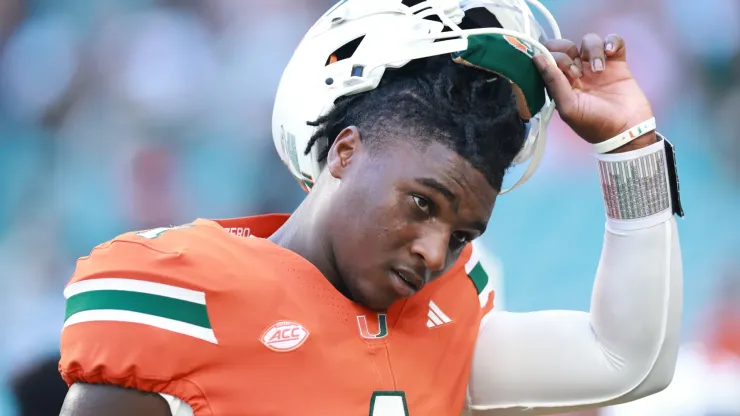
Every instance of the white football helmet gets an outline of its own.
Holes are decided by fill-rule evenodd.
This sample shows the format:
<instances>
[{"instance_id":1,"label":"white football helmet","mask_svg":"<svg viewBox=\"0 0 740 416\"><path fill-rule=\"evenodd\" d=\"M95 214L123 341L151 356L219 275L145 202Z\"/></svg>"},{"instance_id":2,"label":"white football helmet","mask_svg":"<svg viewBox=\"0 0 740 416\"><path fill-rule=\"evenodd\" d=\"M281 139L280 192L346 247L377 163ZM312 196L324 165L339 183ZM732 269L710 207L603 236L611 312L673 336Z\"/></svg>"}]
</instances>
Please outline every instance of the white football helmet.
<instances>
[{"instance_id":1,"label":"white football helmet","mask_svg":"<svg viewBox=\"0 0 740 416\"><path fill-rule=\"evenodd\" d=\"M400 68L412 60L446 54L459 63L483 68L511 82L516 93L521 117L526 123L527 141L513 163L520 164L531 158L530 165L518 182L503 194L524 183L536 170L545 148L546 128L554 110L554 103L547 95L538 72L530 58L536 54L544 54L554 63L554 59L542 43L547 37L533 15L527 3L538 9L545 18L554 37L561 38L558 26L550 12L536 0L341 0L322 16L307 33L295 51L281 78L274 105L272 130L274 143L281 158L305 190L309 191L324 166L318 162L320 152L328 143L317 143L308 155L303 154L316 128L308 124L329 112L338 98L371 90L378 86L386 68Z\"/></svg>"}]
</instances>

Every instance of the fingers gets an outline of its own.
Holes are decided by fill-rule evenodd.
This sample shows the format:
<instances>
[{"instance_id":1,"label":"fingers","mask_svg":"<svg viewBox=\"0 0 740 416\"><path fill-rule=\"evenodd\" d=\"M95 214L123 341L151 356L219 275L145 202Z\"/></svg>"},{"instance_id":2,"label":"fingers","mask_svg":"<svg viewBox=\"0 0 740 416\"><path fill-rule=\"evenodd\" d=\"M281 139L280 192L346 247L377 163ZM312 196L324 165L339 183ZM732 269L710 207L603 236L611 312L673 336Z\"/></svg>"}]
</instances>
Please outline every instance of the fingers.
<instances>
[{"instance_id":1,"label":"fingers","mask_svg":"<svg viewBox=\"0 0 740 416\"><path fill-rule=\"evenodd\" d=\"M577 106L577 99L570 83L558 65L553 65L544 55L536 55L533 59L542 76L544 82L549 96L554 100L560 114L565 117L569 114L573 114ZM566 54L560 54L570 59Z\"/></svg>"},{"instance_id":2,"label":"fingers","mask_svg":"<svg viewBox=\"0 0 740 416\"><path fill-rule=\"evenodd\" d=\"M572 63L576 65L578 71L582 73L582 62L580 56L580 52L577 45L572 41L565 39L552 39L545 41L544 46L554 54L557 53L562 53L571 59ZM567 73L564 68L561 68ZM558 60L557 56L555 60Z\"/></svg>"},{"instance_id":3,"label":"fingers","mask_svg":"<svg viewBox=\"0 0 740 416\"><path fill-rule=\"evenodd\" d=\"M569 55L565 53L557 52L552 52L553 57L554 57L558 67L562 72L566 74L572 79L577 79L582 77L583 73L581 69Z\"/></svg>"},{"instance_id":4,"label":"fingers","mask_svg":"<svg viewBox=\"0 0 740 416\"><path fill-rule=\"evenodd\" d=\"M602 39L598 34L590 33L583 37L581 45L581 58L584 63L589 63L590 67L593 72L600 72L604 70L606 65L606 58L604 41Z\"/></svg>"},{"instance_id":5,"label":"fingers","mask_svg":"<svg viewBox=\"0 0 740 416\"><path fill-rule=\"evenodd\" d=\"M624 39L620 36L615 34L611 34L606 37L604 44L605 44L605 53L609 60L626 61L626 47Z\"/></svg>"},{"instance_id":6,"label":"fingers","mask_svg":"<svg viewBox=\"0 0 740 416\"><path fill-rule=\"evenodd\" d=\"M566 39L553 39L544 42L544 46L550 51L555 61L555 65L543 55L538 55L533 58L542 76L549 95L555 102L561 117L565 120L575 117L578 112L579 102L577 93L583 89L583 83L588 81L579 80L585 75L591 75L600 73L606 69L607 61L626 61L626 48L624 39L618 35L612 34L604 38L594 33L590 33L583 37L580 48L574 43Z\"/></svg>"},{"instance_id":7,"label":"fingers","mask_svg":"<svg viewBox=\"0 0 740 416\"><path fill-rule=\"evenodd\" d=\"M594 72L601 72L606 68L607 60L618 61L626 61L626 47L624 39L620 36L615 34L610 34L603 41L600 36L594 33L590 33L583 37L580 48L572 41L565 39L551 39L544 42L544 46L553 53L559 66L565 73L578 78L568 67L572 62L583 74L584 68L584 61L589 69ZM558 57L557 52L571 58L571 62L563 57Z\"/></svg>"}]
</instances>

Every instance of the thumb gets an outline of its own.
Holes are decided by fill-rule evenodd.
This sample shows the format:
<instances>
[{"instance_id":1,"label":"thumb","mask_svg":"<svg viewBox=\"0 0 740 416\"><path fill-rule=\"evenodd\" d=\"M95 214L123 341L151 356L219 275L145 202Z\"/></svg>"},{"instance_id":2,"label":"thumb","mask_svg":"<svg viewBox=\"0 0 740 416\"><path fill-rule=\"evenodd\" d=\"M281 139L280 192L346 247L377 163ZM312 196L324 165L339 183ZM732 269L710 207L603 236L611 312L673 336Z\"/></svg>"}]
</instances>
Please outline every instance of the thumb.
<instances>
[{"instance_id":1,"label":"thumb","mask_svg":"<svg viewBox=\"0 0 740 416\"><path fill-rule=\"evenodd\" d=\"M563 72L554 64L549 61L545 55L536 55L533 59L536 66L541 74L549 95L555 102L557 110L563 118L575 112L577 108L577 99L575 94L569 81Z\"/></svg>"}]
</instances>

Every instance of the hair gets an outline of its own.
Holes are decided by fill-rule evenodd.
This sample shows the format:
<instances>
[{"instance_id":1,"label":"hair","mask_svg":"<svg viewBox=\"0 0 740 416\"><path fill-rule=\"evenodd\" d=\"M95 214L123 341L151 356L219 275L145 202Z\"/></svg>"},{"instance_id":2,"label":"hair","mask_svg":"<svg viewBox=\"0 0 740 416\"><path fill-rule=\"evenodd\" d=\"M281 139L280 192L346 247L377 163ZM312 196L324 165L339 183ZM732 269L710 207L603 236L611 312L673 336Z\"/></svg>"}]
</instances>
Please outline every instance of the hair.
<instances>
[{"instance_id":1,"label":"hair","mask_svg":"<svg viewBox=\"0 0 740 416\"><path fill-rule=\"evenodd\" d=\"M483 174L494 189L500 191L505 173L524 144L525 127L520 117L511 85L505 78L497 78L485 71L456 63L448 56L436 56L413 61L398 69L387 69L377 88L367 92L339 98L330 112L309 124L318 127L308 144L304 154L309 154L313 146L323 142L328 143L320 152L319 162L325 162L332 143L342 130L349 126L356 126L362 134L362 141L373 147L388 139L415 140L424 143L439 142L458 154ZM411 128L415 134L406 134Z\"/></svg>"}]
</instances>

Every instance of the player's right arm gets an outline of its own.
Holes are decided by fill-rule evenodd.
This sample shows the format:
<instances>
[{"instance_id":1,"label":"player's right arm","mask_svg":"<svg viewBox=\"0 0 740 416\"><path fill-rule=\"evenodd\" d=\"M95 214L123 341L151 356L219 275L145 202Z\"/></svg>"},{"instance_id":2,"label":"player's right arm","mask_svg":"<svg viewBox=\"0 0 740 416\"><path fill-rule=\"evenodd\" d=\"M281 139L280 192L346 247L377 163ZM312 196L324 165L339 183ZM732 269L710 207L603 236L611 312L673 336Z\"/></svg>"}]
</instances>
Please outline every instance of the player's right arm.
<instances>
[{"instance_id":1,"label":"player's right arm","mask_svg":"<svg viewBox=\"0 0 740 416\"><path fill-rule=\"evenodd\" d=\"M67 302L64 326L61 337L60 373L70 388L61 414L67 416L131 414L159 416L181 415L175 407L187 408L190 414L211 415L212 411L198 382L217 355L218 342L211 326L205 296L218 297L219 288L214 286L213 273L218 267L208 256L196 255L191 244L186 245L183 236L186 230L172 230L158 234L126 234L93 249L90 255L79 260L73 277L65 289Z\"/></svg>"},{"instance_id":2,"label":"player's right arm","mask_svg":"<svg viewBox=\"0 0 740 416\"><path fill-rule=\"evenodd\" d=\"M656 191L650 197L667 196L651 206L662 210L652 214L645 208L636 219L607 217L602 253L595 280L590 311L542 311L522 313L493 312L484 318L477 342L470 384L471 407L479 416L530 415L550 415L629 402L651 395L664 389L670 384L674 373L680 340L683 288L683 272L679 239L673 204L665 184L662 193ZM633 153L624 153L621 157L628 161L637 160L644 153L654 155L668 144L662 141ZM661 159L652 164L664 163Z\"/></svg>"},{"instance_id":3,"label":"player's right arm","mask_svg":"<svg viewBox=\"0 0 740 416\"><path fill-rule=\"evenodd\" d=\"M642 230L617 230L607 225L602 256L594 286L590 312L556 310L519 313L495 312L490 314L482 325L477 343L470 385L471 408L480 416L531 415L550 415L634 401L665 389L672 380L679 345L682 302L682 265L676 220L671 218L661 224Z\"/></svg>"}]
</instances>

